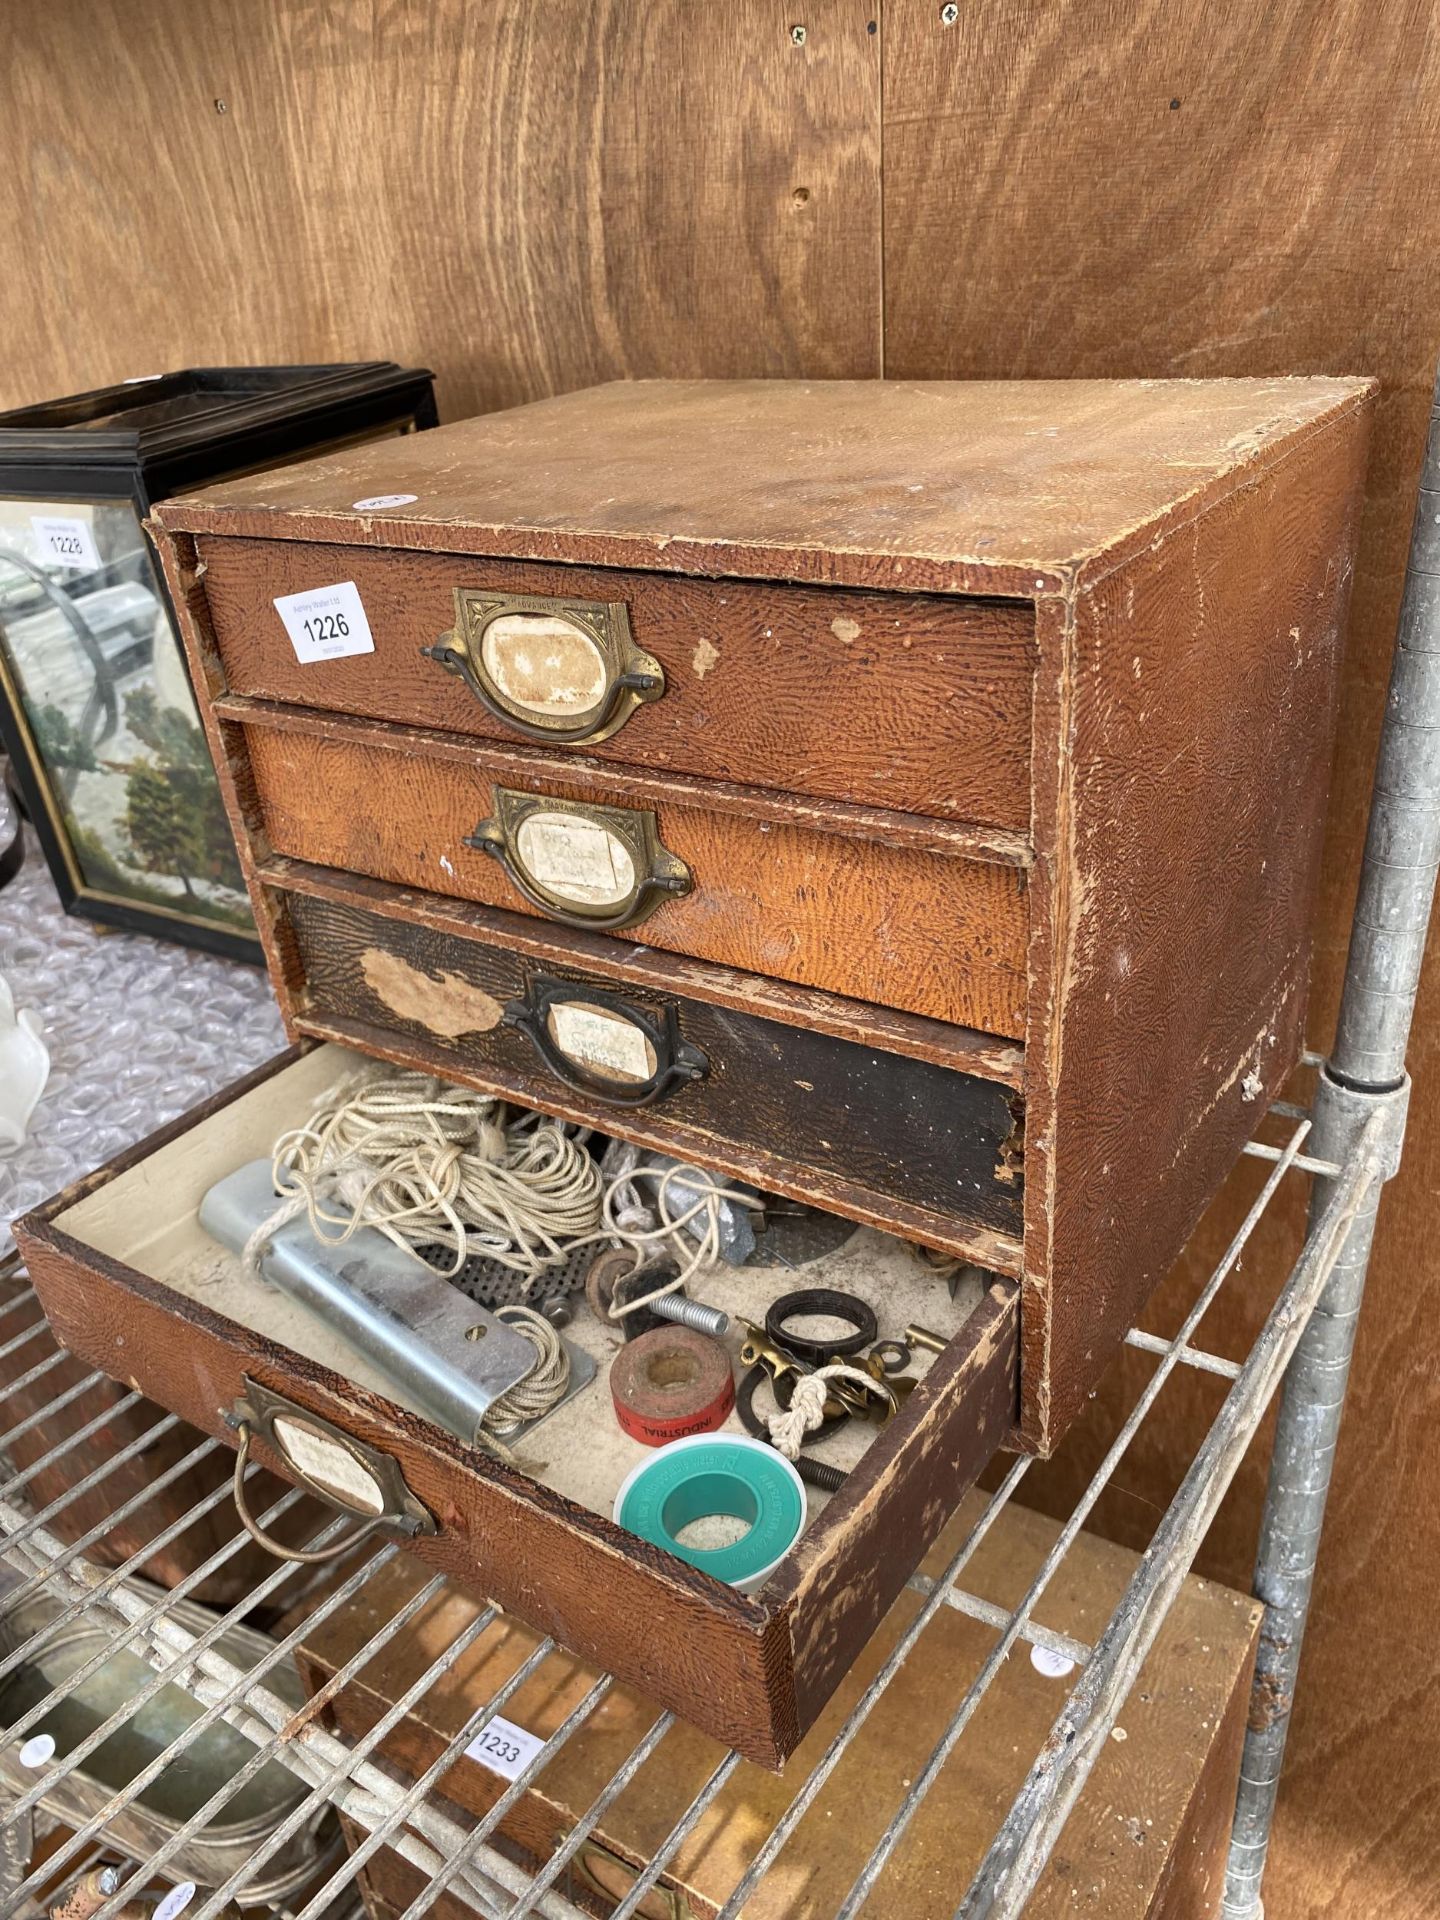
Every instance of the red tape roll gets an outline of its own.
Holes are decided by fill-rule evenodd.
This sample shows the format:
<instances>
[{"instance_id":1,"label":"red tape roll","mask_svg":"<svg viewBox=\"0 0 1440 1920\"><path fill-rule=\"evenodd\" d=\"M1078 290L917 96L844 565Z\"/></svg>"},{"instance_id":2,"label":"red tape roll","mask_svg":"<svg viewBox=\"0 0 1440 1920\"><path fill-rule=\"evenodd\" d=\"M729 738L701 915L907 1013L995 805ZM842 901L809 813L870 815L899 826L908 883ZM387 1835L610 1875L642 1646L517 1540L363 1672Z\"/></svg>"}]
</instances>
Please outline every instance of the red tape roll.
<instances>
[{"instance_id":1,"label":"red tape roll","mask_svg":"<svg viewBox=\"0 0 1440 1920\"><path fill-rule=\"evenodd\" d=\"M689 1329L667 1326L656 1328L626 1345L611 1363L610 1384L618 1423L625 1433L645 1445L657 1447L680 1438L719 1430L735 1404L734 1382L728 1353L718 1341Z\"/></svg>"}]
</instances>

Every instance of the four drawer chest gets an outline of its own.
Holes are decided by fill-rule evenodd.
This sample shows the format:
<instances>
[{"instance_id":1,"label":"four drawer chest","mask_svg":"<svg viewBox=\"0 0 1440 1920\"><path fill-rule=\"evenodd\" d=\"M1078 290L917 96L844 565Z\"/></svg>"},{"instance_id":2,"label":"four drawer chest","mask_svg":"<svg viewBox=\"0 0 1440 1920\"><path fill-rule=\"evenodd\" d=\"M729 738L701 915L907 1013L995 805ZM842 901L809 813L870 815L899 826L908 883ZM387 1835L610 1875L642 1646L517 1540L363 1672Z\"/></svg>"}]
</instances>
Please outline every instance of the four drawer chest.
<instances>
[{"instance_id":1,"label":"four drawer chest","mask_svg":"<svg viewBox=\"0 0 1440 1920\"><path fill-rule=\"evenodd\" d=\"M32 1215L21 1233L46 1310L72 1349L216 1433L245 1382L259 1382L395 1458L434 1525L416 1551L771 1766L784 1758L993 1450L1054 1448L1300 1054L1337 682L1372 389L1366 381L1324 378L1192 382L624 382L230 483L157 509L158 543L235 824L277 993L292 1039L423 1068L975 1263L986 1297L765 1589L738 1595L229 1315L224 1290L182 1290L183 1221L126 1238L140 1192L176 1194L265 1088L252 1085Z\"/></svg>"}]
</instances>

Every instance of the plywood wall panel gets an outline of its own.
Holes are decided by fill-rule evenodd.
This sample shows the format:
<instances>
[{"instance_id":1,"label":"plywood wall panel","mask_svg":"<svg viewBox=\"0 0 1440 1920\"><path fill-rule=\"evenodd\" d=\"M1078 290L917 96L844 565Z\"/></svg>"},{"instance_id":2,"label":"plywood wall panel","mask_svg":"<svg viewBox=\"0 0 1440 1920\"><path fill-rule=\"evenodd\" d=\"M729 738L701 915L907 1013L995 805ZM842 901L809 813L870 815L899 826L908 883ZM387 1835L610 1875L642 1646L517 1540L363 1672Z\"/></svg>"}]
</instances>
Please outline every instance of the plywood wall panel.
<instances>
[{"instance_id":1,"label":"plywood wall panel","mask_svg":"<svg viewBox=\"0 0 1440 1920\"><path fill-rule=\"evenodd\" d=\"M1440 34L1429 6L1322 0L1291 7L1110 0L969 0L950 29L931 0L886 0L885 21L886 373L893 378L1370 373L1383 380L1353 599L1311 1028L1322 1046L1333 1028L1440 330ZM1386 1197L1341 1448L1266 1900L1293 1920L1429 1917L1440 1872L1440 1676L1433 1645L1434 1586L1440 1564L1440 1455L1430 1438L1440 1406L1440 1323L1426 1305L1440 1279L1440 970L1429 968L1410 1058L1416 1081L1405 1169ZM1103 1521L1119 1538L1145 1538L1219 1399L1212 1381L1166 1389L1167 1419L1149 1430L1123 1466ZM1208 1343L1240 1355L1303 1225L1298 1189L1270 1223L1204 1331ZM1248 1579L1267 1456L1256 1448L1206 1547L1206 1569L1235 1583ZM1239 1213L1238 1194L1223 1201L1151 1323L1173 1329L1203 1260L1216 1256ZM1061 1504L1096 1450L1082 1437L1062 1460L1030 1477ZM1111 1409L1131 1403L1151 1363L1127 1353L1101 1390Z\"/></svg>"},{"instance_id":2,"label":"plywood wall panel","mask_svg":"<svg viewBox=\"0 0 1440 1920\"><path fill-rule=\"evenodd\" d=\"M195 362L391 357L435 367L443 418L627 375L874 375L880 368L879 185L879 38L863 0L823 0L808 12L803 46L780 0L733 0L711 9L680 0L499 0L271 0L256 6L217 0L58 0L41 8L6 8L0 27L0 259L0 406Z\"/></svg>"}]
</instances>

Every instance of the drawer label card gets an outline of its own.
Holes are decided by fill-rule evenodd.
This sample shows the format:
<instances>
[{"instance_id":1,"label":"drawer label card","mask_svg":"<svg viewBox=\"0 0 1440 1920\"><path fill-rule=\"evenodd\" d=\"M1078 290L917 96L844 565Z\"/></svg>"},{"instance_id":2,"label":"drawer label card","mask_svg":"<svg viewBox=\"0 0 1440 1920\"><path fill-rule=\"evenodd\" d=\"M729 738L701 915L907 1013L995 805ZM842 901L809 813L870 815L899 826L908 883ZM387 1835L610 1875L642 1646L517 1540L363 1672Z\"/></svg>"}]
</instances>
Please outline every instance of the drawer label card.
<instances>
[{"instance_id":1,"label":"drawer label card","mask_svg":"<svg viewBox=\"0 0 1440 1920\"><path fill-rule=\"evenodd\" d=\"M653 1047L643 1031L633 1023L597 1007L577 1002L555 1001L548 1011L548 1022L556 1045L569 1059L612 1078L641 1084L653 1078L658 1067Z\"/></svg>"},{"instance_id":2,"label":"drawer label card","mask_svg":"<svg viewBox=\"0 0 1440 1920\"><path fill-rule=\"evenodd\" d=\"M355 583L345 582L276 598L273 603L301 664L307 664L375 652L372 633Z\"/></svg>"},{"instance_id":3,"label":"drawer label card","mask_svg":"<svg viewBox=\"0 0 1440 1920\"><path fill-rule=\"evenodd\" d=\"M296 1421L277 1416L272 1425L273 1438L293 1465L315 1485L329 1492L351 1510L380 1515L385 1511L385 1498L379 1483L347 1448L315 1430Z\"/></svg>"},{"instance_id":4,"label":"drawer label card","mask_svg":"<svg viewBox=\"0 0 1440 1920\"><path fill-rule=\"evenodd\" d=\"M526 817L516 832L516 851L527 872L540 887L564 899L585 905L614 906L630 898L636 885L635 864L627 848L606 827L560 812L533 812Z\"/></svg>"},{"instance_id":5,"label":"drawer label card","mask_svg":"<svg viewBox=\"0 0 1440 1920\"><path fill-rule=\"evenodd\" d=\"M97 570L102 564L89 523L84 518L32 515L29 520L41 561L71 569Z\"/></svg>"},{"instance_id":6,"label":"drawer label card","mask_svg":"<svg viewBox=\"0 0 1440 1920\"><path fill-rule=\"evenodd\" d=\"M607 661L592 636L565 616L516 611L493 618L485 627L481 648L483 665L500 693L515 706L544 718L568 718L599 706L608 684Z\"/></svg>"},{"instance_id":7,"label":"drawer label card","mask_svg":"<svg viewBox=\"0 0 1440 1920\"><path fill-rule=\"evenodd\" d=\"M466 1755L496 1774L511 1781L515 1781L545 1745L544 1739L497 1715L491 1719L465 1750Z\"/></svg>"}]
</instances>

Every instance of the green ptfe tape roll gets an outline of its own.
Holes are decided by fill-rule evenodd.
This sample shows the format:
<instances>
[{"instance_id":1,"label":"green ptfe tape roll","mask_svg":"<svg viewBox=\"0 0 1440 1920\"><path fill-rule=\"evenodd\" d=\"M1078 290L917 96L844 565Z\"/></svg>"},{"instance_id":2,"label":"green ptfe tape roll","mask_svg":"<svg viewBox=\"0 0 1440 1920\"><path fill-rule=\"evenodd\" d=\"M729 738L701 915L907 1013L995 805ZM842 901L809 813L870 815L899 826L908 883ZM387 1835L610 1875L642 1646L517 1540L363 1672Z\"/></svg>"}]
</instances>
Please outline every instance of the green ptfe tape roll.
<instances>
[{"instance_id":1,"label":"green ptfe tape roll","mask_svg":"<svg viewBox=\"0 0 1440 1920\"><path fill-rule=\"evenodd\" d=\"M618 1492L614 1512L618 1525L722 1581L747 1590L759 1586L792 1547L805 1521L805 1488L795 1467L770 1445L749 1437L703 1434L669 1442L631 1471ZM750 1523L744 1536L718 1549L682 1544L677 1535L694 1520L725 1515Z\"/></svg>"}]
</instances>

